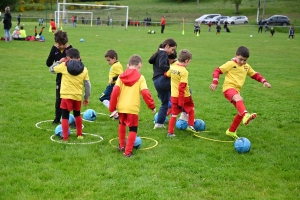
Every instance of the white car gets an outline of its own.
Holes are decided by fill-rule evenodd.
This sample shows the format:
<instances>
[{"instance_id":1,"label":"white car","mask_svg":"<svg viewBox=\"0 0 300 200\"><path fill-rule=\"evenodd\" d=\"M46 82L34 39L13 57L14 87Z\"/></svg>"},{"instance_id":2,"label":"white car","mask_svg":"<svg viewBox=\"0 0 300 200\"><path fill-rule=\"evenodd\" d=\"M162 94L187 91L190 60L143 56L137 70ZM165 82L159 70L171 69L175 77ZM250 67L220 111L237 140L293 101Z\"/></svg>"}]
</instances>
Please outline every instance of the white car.
<instances>
[{"instance_id":1,"label":"white car","mask_svg":"<svg viewBox=\"0 0 300 200\"><path fill-rule=\"evenodd\" d=\"M221 24L226 20L230 18L229 16L215 16L217 17L213 17L212 19L205 20L204 24L205 22L205 24L209 23L209 20L210 22L211 20L212 24L217 24L219 20Z\"/></svg>"},{"instance_id":2,"label":"white car","mask_svg":"<svg viewBox=\"0 0 300 200\"><path fill-rule=\"evenodd\" d=\"M219 14L206 14L204 15L203 15L195 20L195 22L205 23L205 21L210 20L215 17L218 16L222 16Z\"/></svg>"},{"instance_id":3,"label":"white car","mask_svg":"<svg viewBox=\"0 0 300 200\"><path fill-rule=\"evenodd\" d=\"M232 16L231 18L227 19L227 21L228 23L233 25L236 24L248 24L249 22L247 17L245 16Z\"/></svg>"}]
</instances>

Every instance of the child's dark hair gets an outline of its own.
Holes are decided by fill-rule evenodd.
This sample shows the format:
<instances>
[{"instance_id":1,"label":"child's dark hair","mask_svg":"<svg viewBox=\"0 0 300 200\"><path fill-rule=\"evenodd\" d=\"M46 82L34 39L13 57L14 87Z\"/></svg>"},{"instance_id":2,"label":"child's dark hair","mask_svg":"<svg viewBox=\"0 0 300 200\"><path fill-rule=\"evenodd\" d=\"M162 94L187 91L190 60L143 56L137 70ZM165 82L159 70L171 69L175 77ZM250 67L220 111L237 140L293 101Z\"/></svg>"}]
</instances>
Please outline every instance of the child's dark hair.
<instances>
[{"instance_id":1,"label":"child's dark hair","mask_svg":"<svg viewBox=\"0 0 300 200\"><path fill-rule=\"evenodd\" d=\"M176 59L177 57L177 53L175 49L174 52L169 55L168 56L169 59Z\"/></svg>"},{"instance_id":2,"label":"child's dark hair","mask_svg":"<svg viewBox=\"0 0 300 200\"><path fill-rule=\"evenodd\" d=\"M80 58L80 54L78 50L75 48L71 48L66 52L66 56L70 57L72 59L76 59Z\"/></svg>"},{"instance_id":3,"label":"child's dark hair","mask_svg":"<svg viewBox=\"0 0 300 200\"><path fill-rule=\"evenodd\" d=\"M68 40L67 32L66 32L59 30L54 34L54 39L56 43L61 44L67 44Z\"/></svg>"},{"instance_id":4,"label":"child's dark hair","mask_svg":"<svg viewBox=\"0 0 300 200\"><path fill-rule=\"evenodd\" d=\"M250 54L250 53L247 47L243 46L241 46L237 49L236 53L237 57L239 55L245 57L245 58L249 58Z\"/></svg>"},{"instance_id":5,"label":"child's dark hair","mask_svg":"<svg viewBox=\"0 0 300 200\"><path fill-rule=\"evenodd\" d=\"M106 58L107 57L112 58L116 58L117 61L118 59L118 55L116 51L111 49L106 52L104 57Z\"/></svg>"}]
</instances>

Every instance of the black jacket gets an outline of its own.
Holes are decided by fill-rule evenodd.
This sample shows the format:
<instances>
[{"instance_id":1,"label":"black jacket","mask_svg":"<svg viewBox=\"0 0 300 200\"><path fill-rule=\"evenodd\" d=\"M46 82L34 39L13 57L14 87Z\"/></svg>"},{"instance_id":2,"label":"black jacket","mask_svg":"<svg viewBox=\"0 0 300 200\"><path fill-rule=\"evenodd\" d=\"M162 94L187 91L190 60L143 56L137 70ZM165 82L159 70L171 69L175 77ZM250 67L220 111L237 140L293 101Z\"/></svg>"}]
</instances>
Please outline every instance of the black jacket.
<instances>
[{"instance_id":1,"label":"black jacket","mask_svg":"<svg viewBox=\"0 0 300 200\"><path fill-rule=\"evenodd\" d=\"M167 53L164 51L160 50L152 56L149 60L148 62L153 65L153 76L152 80L154 80L161 76L163 76L165 72L167 72L169 70L170 66Z\"/></svg>"},{"instance_id":2,"label":"black jacket","mask_svg":"<svg viewBox=\"0 0 300 200\"><path fill-rule=\"evenodd\" d=\"M11 29L12 25L11 19L12 17L10 13L5 13L3 21L4 27L4 29Z\"/></svg>"}]
</instances>

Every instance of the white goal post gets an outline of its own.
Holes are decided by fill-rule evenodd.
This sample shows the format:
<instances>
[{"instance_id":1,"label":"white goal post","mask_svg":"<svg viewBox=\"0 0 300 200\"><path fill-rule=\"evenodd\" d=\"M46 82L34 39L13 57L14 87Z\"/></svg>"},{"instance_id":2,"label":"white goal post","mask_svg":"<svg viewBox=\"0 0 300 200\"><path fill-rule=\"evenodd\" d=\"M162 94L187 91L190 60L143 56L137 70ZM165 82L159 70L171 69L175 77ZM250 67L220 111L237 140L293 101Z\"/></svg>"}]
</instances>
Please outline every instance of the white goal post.
<instances>
[{"instance_id":1,"label":"white goal post","mask_svg":"<svg viewBox=\"0 0 300 200\"><path fill-rule=\"evenodd\" d=\"M60 11L60 9L61 5L66 6L64 5L69 5L86 6L101 7L112 8L126 8L126 17L125 22L126 20L125 27L127 31L128 25L128 20L129 6L123 6L107 5L90 4L68 3L58 3L57 11L58 15L61 13L61 12L63 13L66 11ZM58 16L57 21L57 27L60 27L60 17Z\"/></svg>"},{"instance_id":2,"label":"white goal post","mask_svg":"<svg viewBox=\"0 0 300 200\"><path fill-rule=\"evenodd\" d=\"M90 14L91 16L90 21L91 19L91 25L92 27L93 17L93 12L84 12L68 11L55 11L55 23L58 24L58 20L60 17L60 13L63 13L63 15L62 19L65 20L67 20L65 19L69 16L64 15L69 13L72 14L74 13L75 15L76 13L81 14ZM78 20L79 22L79 19Z\"/></svg>"}]
</instances>

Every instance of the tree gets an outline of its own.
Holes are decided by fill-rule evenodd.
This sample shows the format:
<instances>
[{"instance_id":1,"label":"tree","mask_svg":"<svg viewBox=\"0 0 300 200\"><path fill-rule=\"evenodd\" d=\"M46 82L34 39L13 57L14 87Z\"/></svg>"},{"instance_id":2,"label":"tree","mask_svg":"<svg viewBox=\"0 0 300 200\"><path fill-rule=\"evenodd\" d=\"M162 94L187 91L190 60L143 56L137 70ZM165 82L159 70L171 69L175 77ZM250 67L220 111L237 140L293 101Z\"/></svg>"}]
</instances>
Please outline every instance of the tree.
<instances>
[{"instance_id":1,"label":"tree","mask_svg":"<svg viewBox=\"0 0 300 200\"><path fill-rule=\"evenodd\" d=\"M235 4L235 13L238 14L239 14L239 5L241 4L242 0L230 0L231 2ZM224 2L227 2L229 0L224 0Z\"/></svg>"},{"instance_id":2,"label":"tree","mask_svg":"<svg viewBox=\"0 0 300 200\"><path fill-rule=\"evenodd\" d=\"M3 11L6 6L10 6L12 12L12 9L13 11L15 7L18 1L19 0L1 0L0 3L0 7L1 9L2 7Z\"/></svg>"}]
</instances>

